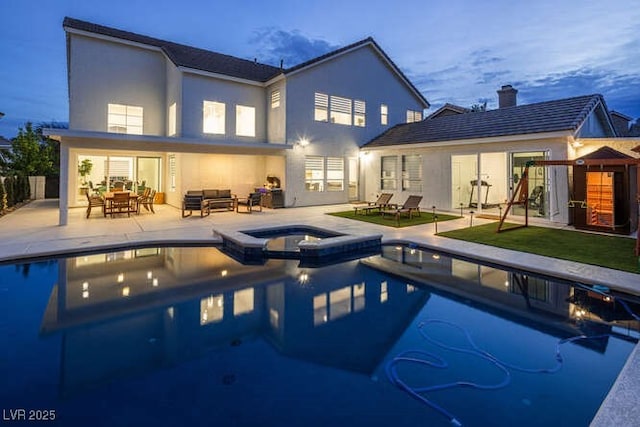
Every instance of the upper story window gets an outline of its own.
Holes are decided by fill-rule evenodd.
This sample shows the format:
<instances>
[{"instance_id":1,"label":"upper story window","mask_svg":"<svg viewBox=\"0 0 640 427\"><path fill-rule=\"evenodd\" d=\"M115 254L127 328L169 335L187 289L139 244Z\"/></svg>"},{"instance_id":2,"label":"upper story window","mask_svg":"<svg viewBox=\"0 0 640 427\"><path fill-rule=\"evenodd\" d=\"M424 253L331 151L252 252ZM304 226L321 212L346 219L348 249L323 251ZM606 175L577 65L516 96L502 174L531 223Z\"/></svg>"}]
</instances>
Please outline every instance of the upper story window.
<instances>
[{"instance_id":1,"label":"upper story window","mask_svg":"<svg viewBox=\"0 0 640 427\"><path fill-rule=\"evenodd\" d=\"M354 100L354 125L360 127L365 127L366 121L366 101Z\"/></svg>"},{"instance_id":2,"label":"upper story window","mask_svg":"<svg viewBox=\"0 0 640 427\"><path fill-rule=\"evenodd\" d=\"M335 96L331 96L330 99L331 121L333 123L348 125L352 125L352 118L351 114L352 108L352 101L351 99Z\"/></svg>"},{"instance_id":3,"label":"upper story window","mask_svg":"<svg viewBox=\"0 0 640 427\"><path fill-rule=\"evenodd\" d=\"M170 105L169 109L168 136L175 136L176 134L177 113L176 112L176 103L174 103Z\"/></svg>"},{"instance_id":4,"label":"upper story window","mask_svg":"<svg viewBox=\"0 0 640 427\"><path fill-rule=\"evenodd\" d=\"M225 135L225 105L224 103L209 101L203 101L203 133Z\"/></svg>"},{"instance_id":5,"label":"upper story window","mask_svg":"<svg viewBox=\"0 0 640 427\"><path fill-rule=\"evenodd\" d=\"M388 106L385 104L381 104L380 109L380 119L381 125L388 125Z\"/></svg>"},{"instance_id":6,"label":"upper story window","mask_svg":"<svg viewBox=\"0 0 640 427\"><path fill-rule=\"evenodd\" d=\"M279 89L277 89L271 92L271 108L274 109L279 107L280 105L280 99L281 95Z\"/></svg>"},{"instance_id":7,"label":"upper story window","mask_svg":"<svg viewBox=\"0 0 640 427\"><path fill-rule=\"evenodd\" d=\"M108 104L108 111L107 126L108 132L143 135L143 107L133 106L118 104Z\"/></svg>"},{"instance_id":8,"label":"upper story window","mask_svg":"<svg viewBox=\"0 0 640 427\"><path fill-rule=\"evenodd\" d=\"M236 105L236 136L242 136L255 137L255 108L248 106Z\"/></svg>"},{"instance_id":9,"label":"upper story window","mask_svg":"<svg viewBox=\"0 0 640 427\"><path fill-rule=\"evenodd\" d=\"M315 101L314 120L319 121L328 122L328 112L329 98L327 94L319 93L315 93Z\"/></svg>"},{"instance_id":10,"label":"upper story window","mask_svg":"<svg viewBox=\"0 0 640 427\"><path fill-rule=\"evenodd\" d=\"M422 159L420 155L404 155L402 158L402 187L403 191L422 192Z\"/></svg>"},{"instance_id":11,"label":"upper story window","mask_svg":"<svg viewBox=\"0 0 640 427\"><path fill-rule=\"evenodd\" d=\"M417 122L422 120L422 113L418 111L408 110L407 111L407 123L410 123Z\"/></svg>"}]
</instances>

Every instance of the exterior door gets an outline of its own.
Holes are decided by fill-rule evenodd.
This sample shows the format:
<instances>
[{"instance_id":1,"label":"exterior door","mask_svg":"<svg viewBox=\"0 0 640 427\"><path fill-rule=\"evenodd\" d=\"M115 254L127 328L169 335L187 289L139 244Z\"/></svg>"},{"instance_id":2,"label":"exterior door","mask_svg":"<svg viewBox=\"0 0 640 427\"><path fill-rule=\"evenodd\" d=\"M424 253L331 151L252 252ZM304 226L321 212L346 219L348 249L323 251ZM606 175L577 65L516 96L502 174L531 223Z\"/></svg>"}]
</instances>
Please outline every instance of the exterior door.
<instances>
[{"instance_id":1,"label":"exterior door","mask_svg":"<svg viewBox=\"0 0 640 427\"><path fill-rule=\"evenodd\" d=\"M359 175L358 170L358 163L357 158L348 158L348 197L350 201L358 200L359 198L358 179Z\"/></svg>"}]
</instances>

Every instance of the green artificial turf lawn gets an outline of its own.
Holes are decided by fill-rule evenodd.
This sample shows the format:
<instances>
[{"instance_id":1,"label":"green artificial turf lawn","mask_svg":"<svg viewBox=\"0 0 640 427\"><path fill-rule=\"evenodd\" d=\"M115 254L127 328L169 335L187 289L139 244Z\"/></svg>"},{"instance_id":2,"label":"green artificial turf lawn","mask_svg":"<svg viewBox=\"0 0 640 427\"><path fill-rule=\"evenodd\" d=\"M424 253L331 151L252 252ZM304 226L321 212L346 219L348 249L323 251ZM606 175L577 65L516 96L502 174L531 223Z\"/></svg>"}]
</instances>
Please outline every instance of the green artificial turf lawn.
<instances>
[{"instance_id":1,"label":"green artificial turf lawn","mask_svg":"<svg viewBox=\"0 0 640 427\"><path fill-rule=\"evenodd\" d=\"M444 232L437 234L440 236L541 255L636 273L640 273L640 266L638 258L634 254L635 240L629 238L531 226L496 233L497 222L483 225ZM506 225L516 227L515 223Z\"/></svg>"},{"instance_id":2,"label":"green artificial turf lawn","mask_svg":"<svg viewBox=\"0 0 640 427\"><path fill-rule=\"evenodd\" d=\"M420 216L414 216L410 219L405 215L401 216L397 225L393 215L387 215L383 218L381 214L374 211L367 215L363 214L355 215L354 210L331 213L328 214L340 217L392 227L403 227L434 223L434 218L433 213L421 212ZM460 218L459 216L448 215L444 214L436 214L439 222Z\"/></svg>"}]
</instances>

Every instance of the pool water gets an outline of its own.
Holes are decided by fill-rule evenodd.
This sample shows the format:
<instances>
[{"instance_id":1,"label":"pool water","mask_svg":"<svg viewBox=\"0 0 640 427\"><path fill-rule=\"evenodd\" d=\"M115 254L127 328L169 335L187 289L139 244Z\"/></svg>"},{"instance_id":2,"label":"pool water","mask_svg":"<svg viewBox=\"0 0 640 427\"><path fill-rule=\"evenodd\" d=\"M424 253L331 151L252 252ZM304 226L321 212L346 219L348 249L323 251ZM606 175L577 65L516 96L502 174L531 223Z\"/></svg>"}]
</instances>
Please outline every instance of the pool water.
<instances>
[{"instance_id":1,"label":"pool water","mask_svg":"<svg viewBox=\"0 0 640 427\"><path fill-rule=\"evenodd\" d=\"M215 248L139 248L24 264L0 265L2 373L0 400L6 418L16 409L56 411L53 424L105 426L143 425L238 426L451 426L441 413L394 385L388 377L390 363L407 351L425 351L446 362L448 369L406 364L396 366L398 375L413 388L461 381L496 385L505 375L494 363L468 353L452 351L425 339L425 327L430 338L449 346L469 348L465 330L477 347L508 363L533 369L554 366L557 341L582 334L604 336L599 339L568 342L561 346L563 365L556 373L543 374L509 370L509 383L503 388L486 390L458 387L424 393L429 401L451 413L465 426L509 426L588 425L638 340L639 324L623 309L582 288L519 272L506 271L416 248L384 246L381 255L315 268L301 268L296 260L270 259L263 265L243 265ZM636 299L628 295L627 307L640 312Z\"/></svg>"}]
</instances>

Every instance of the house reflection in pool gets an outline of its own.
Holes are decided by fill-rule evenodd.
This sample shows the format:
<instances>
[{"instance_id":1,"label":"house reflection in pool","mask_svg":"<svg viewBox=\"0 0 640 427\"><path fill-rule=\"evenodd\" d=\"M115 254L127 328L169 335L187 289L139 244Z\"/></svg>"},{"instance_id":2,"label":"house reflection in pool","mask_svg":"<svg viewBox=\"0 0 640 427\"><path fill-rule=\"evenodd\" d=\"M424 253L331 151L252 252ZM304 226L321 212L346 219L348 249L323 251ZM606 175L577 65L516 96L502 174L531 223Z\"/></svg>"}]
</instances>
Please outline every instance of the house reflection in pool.
<instances>
[{"instance_id":1,"label":"house reflection in pool","mask_svg":"<svg viewBox=\"0 0 640 427\"><path fill-rule=\"evenodd\" d=\"M214 248L184 248L131 249L112 253L93 254L60 260L58 284L53 288L41 327L41 334L62 333L60 389L63 394L78 392L88 386L115 378L166 367L194 358L209 351L256 340L266 340L279 352L290 357L369 375L429 298L429 294L385 273L370 268L356 260L315 269L300 268L295 260L268 260L263 266L243 265Z\"/></svg>"}]
</instances>

